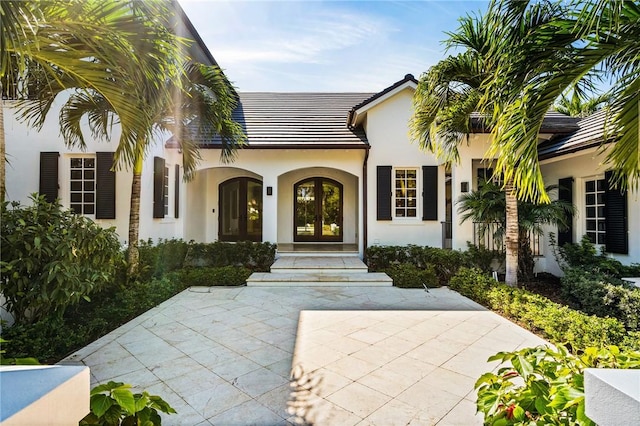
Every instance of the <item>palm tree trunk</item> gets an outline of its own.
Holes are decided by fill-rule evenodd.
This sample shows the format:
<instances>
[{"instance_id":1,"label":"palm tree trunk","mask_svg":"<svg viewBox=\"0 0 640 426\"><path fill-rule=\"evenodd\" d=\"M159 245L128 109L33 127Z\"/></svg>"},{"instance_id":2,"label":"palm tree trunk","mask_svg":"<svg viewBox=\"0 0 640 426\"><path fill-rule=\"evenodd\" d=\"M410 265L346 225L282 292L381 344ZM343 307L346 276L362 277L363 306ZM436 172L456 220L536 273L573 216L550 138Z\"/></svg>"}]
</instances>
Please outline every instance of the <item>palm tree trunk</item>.
<instances>
[{"instance_id":1,"label":"palm tree trunk","mask_svg":"<svg viewBox=\"0 0 640 426\"><path fill-rule=\"evenodd\" d=\"M6 147L5 143L4 120L4 100L0 99L0 202L4 202L5 198L6 190Z\"/></svg>"},{"instance_id":2,"label":"palm tree trunk","mask_svg":"<svg viewBox=\"0 0 640 426\"><path fill-rule=\"evenodd\" d=\"M516 287L518 283L518 241L519 237L518 214L518 207L516 194L514 190L512 181L508 181L505 186L506 216L506 233L505 237L506 263L506 274L505 281L508 286Z\"/></svg>"},{"instance_id":3,"label":"palm tree trunk","mask_svg":"<svg viewBox=\"0 0 640 426\"><path fill-rule=\"evenodd\" d=\"M128 237L129 242L128 253L128 269L127 273L129 280L137 274L139 266L139 252L138 248L139 236L140 214L141 180L143 165L143 153L138 152L135 159L135 163L133 169L133 173L130 203L129 228Z\"/></svg>"}]
</instances>

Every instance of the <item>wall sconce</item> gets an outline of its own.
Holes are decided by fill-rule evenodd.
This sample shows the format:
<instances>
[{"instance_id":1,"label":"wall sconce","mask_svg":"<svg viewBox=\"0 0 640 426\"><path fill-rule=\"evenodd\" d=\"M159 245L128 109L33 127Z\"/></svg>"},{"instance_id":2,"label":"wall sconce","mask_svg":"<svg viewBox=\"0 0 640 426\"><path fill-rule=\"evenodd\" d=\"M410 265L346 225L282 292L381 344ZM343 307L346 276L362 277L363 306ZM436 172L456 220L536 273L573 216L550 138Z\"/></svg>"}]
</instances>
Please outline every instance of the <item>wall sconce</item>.
<instances>
[{"instance_id":1,"label":"wall sconce","mask_svg":"<svg viewBox=\"0 0 640 426\"><path fill-rule=\"evenodd\" d=\"M271 186L267 186L266 188L266 192L267 196L269 196L273 195L273 188Z\"/></svg>"},{"instance_id":2,"label":"wall sconce","mask_svg":"<svg viewBox=\"0 0 640 426\"><path fill-rule=\"evenodd\" d=\"M461 182L461 191L462 193L466 193L469 192L469 183L465 181L463 182Z\"/></svg>"}]
</instances>

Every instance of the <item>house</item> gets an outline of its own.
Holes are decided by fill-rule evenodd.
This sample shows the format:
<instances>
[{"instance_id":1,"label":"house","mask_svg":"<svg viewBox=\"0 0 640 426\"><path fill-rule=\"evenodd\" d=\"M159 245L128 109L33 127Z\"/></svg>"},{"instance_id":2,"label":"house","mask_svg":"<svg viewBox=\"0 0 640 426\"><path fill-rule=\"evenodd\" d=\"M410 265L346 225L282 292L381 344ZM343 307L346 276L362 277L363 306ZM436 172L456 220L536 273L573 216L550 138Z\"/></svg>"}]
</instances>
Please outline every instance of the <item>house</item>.
<instances>
[{"instance_id":1,"label":"house","mask_svg":"<svg viewBox=\"0 0 640 426\"><path fill-rule=\"evenodd\" d=\"M142 181L140 239L178 238L205 242L250 240L276 242L280 252L307 250L329 250L365 256L366 246L414 244L465 250L468 241L474 241L473 223L460 223L455 200L478 185L478 177L491 175L492 162L484 158L490 136L478 121L460 150L460 163L447 167L410 140L408 127L417 80L410 74L377 93L239 93L239 105L234 114L249 138L232 163L220 161L221 143L215 138L201 140L202 159L192 182L183 182L180 142L170 135L158 140L145 160ZM40 192L105 226L114 226L125 244L127 236L131 172L110 170L117 137L110 142L88 141L87 152L66 149L59 136L56 114L51 114L40 133L21 125L10 112L4 114L8 157L7 180L8 199L26 202L30 193ZM602 113L581 120L549 112L541 129L539 151L545 181L563 186L559 196L578 205L571 230L557 235L560 242L579 241L584 233L623 263L640 262L640 201L636 193L622 194L607 185L610 174L602 163L605 154L599 148L603 136L604 118ZM180 11L178 29L196 41L193 54L206 63L216 62L185 15ZM546 234L540 244L537 270L559 272Z\"/></svg>"}]
</instances>

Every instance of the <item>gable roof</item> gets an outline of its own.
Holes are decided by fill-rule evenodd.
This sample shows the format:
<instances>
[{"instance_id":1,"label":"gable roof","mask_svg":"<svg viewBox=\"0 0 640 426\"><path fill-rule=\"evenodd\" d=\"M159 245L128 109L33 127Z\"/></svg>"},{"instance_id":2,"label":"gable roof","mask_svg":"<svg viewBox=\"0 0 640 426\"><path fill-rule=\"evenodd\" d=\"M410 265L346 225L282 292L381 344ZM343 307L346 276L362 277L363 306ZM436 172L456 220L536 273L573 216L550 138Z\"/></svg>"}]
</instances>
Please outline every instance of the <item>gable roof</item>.
<instances>
[{"instance_id":1,"label":"gable roof","mask_svg":"<svg viewBox=\"0 0 640 426\"><path fill-rule=\"evenodd\" d=\"M370 96L370 93L296 93L247 92L239 94L239 103L231 118L240 123L247 136L247 144L244 148L276 149L291 148L323 149L346 148L367 149L368 144L364 130L360 128L350 129L346 124L344 119L350 108ZM200 140L201 148L221 148L221 141L219 137ZM175 145L176 141L173 136L166 144Z\"/></svg>"},{"instance_id":2,"label":"gable roof","mask_svg":"<svg viewBox=\"0 0 640 426\"><path fill-rule=\"evenodd\" d=\"M347 118L347 125L351 127L356 127L359 123L358 116L370 108L374 106L408 87L415 89L417 87L418 81L412 74L406 74L404 78L391 85L380 92L376 93L352 107L349 111Z\"/></svg>"},{"instance_id":3,"label":"gable roof","mask_svg":"<svg viewBox=\"0 0 640 426\"><path fill-rule=\"evenodd\" d=\"M601 110L591 115L577 121L578 130L568 135L553 138L538 145L538 156L540 160L552 158L576 152L593 147L598 146L604 142L604 138L606 118L606 110Z\"/></svg>"}]
</instances>

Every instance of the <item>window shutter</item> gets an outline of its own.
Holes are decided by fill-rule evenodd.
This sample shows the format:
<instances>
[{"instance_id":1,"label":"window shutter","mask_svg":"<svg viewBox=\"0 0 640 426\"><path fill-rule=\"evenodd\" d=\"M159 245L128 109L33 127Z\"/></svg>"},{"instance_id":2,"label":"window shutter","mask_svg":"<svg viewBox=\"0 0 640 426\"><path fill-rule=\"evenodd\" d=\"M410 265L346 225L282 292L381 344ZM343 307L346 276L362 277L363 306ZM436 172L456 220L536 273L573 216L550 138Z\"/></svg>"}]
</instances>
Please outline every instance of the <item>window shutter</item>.
<instances>
[{"instance_id":1,"label":"window shutter","mask_svg":"<svg viewBox=\"0 0 640 426\"><path fill-rule=\"evenodd\" d=\"M573 203L573 180L572 176L567 178L559 179L558 186L558 198L560 201L564 201L568 203ZM573 215L570 213L566 213L568 227L563 231L558 230L558 239L557 241L559 247L567 243L573 243Z\"/></svg>"},{"instance_id":2,"label":"window shutter","mask_svg":"<svg viewBox=\"0 0 640 426\"><path fill-rule=\"evenodd\" d=\"M423 214L422 221L431 220L438 220L438 166L422 166L423 178Z\"/></svg>"},{"instance_id":3,"label":"window shutter","mask_svg":"<svg viewBox=\"0 0 640 426\"><path fill-rule=\"evenodd\" d=\"M165 163L165 159L158 157L154 157L154 186L153 209L153 218L164 218L164 185Z\"/></svg>"},{"instance_id":4,"label":"window shutter","mask_svg":"<svg viewBox=\"0 0 640 426\"><path fill-rule=\"evenodd\" d=\"M47 202L52 203L58 198L58 173L59 167L58 162L59 156L59 152L41 152L40 155L39 193L44 196Z\"/></svg>"},{"instance_id":5,"label":"window shutter","mask_svg":"<svg viewBox=\"0 0 640 426\"><path fill-rule=\"evenodd\" d=\"M96 210L95 215L96 219L116 219L116 213L115 202L116 196L116 174L111 169L113 165L114 156L114 152L96 152Z\"/></svg>"},{"instance_id":6,"label":"window shutter","mask_svg":"<svg viewBox=\"0 0 640 426\"><path fill-rule=\"evenodd\" d=\"M605 196L605 224L606 232L605 236L606 242L606 252L622 254L628 254L628 227L627 204L627 195L626 193L612 187L612 180L613 172L608 170L605 174L606 183Z\"/></svg>"},{"instance_id":7,"label":"window shutter","mask_svg":"<svg viewBox=\"0 0 640 426\"><path fill-rule=\"evenodd\" d=\"M175 184L174 191L174 218L179 218L179 210L180 202L179 204L180 188L180 167L177 163L175 166L175 181L174 186Z\"/></svg>"},{"instance_id":8,"label":"window shutter","mask_svg":"<svg viewBox=\"0 0 640 426\"><path fill-rule=\"evenodd\" d=\"M377 166L377 220L392 220L392 209L391 205L392 201L392 166Z\"/></svg>"}]
</instances>

